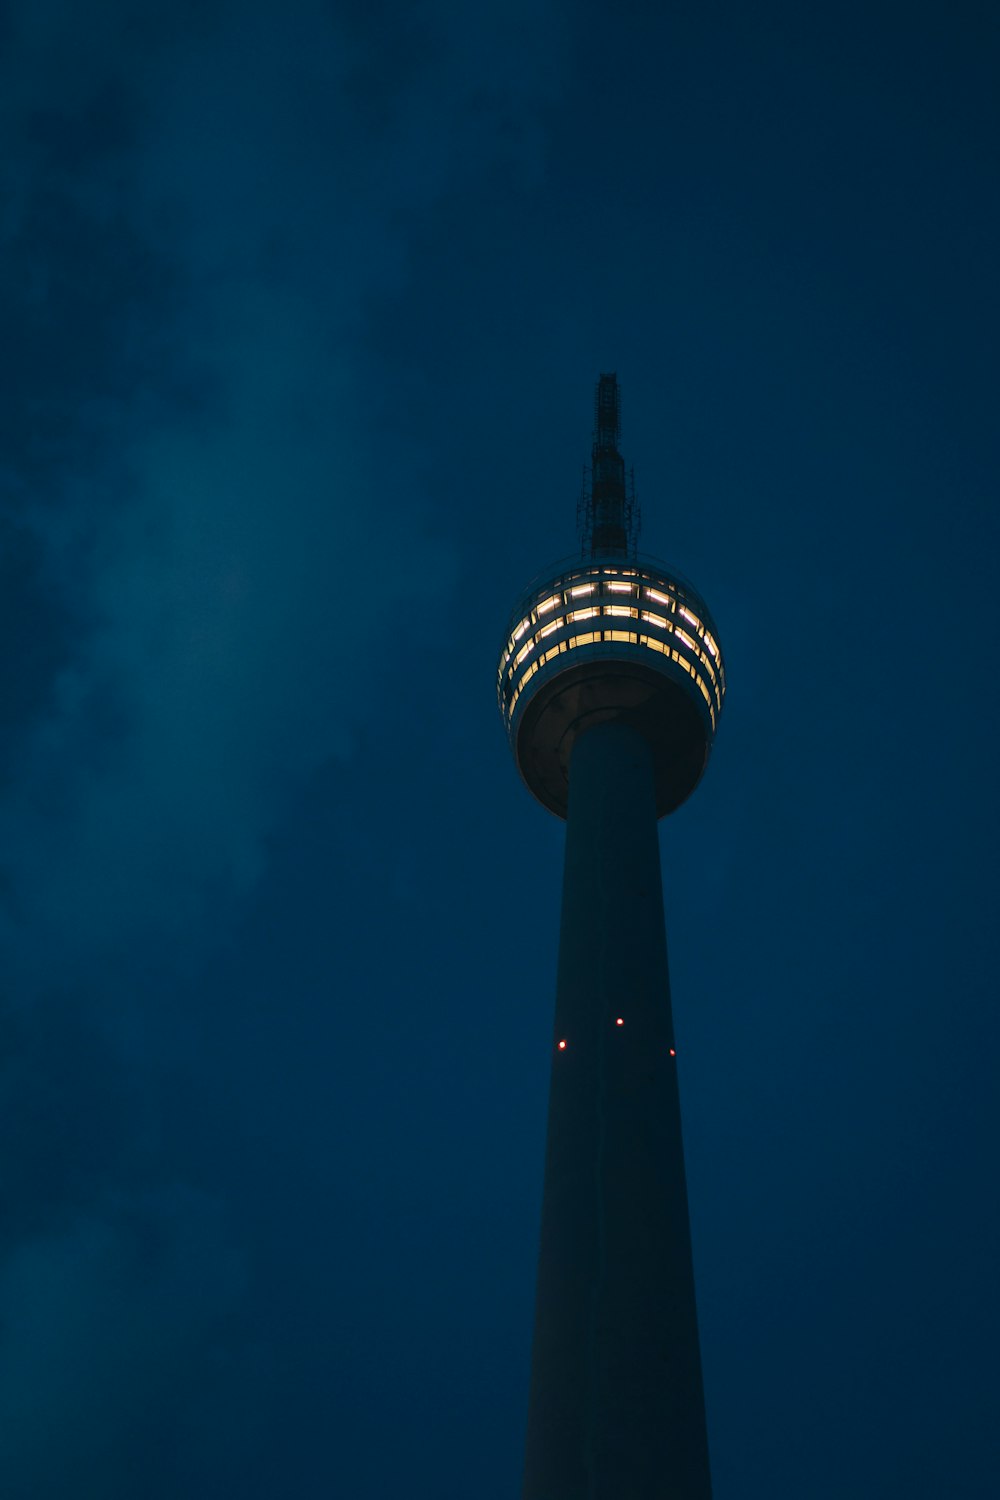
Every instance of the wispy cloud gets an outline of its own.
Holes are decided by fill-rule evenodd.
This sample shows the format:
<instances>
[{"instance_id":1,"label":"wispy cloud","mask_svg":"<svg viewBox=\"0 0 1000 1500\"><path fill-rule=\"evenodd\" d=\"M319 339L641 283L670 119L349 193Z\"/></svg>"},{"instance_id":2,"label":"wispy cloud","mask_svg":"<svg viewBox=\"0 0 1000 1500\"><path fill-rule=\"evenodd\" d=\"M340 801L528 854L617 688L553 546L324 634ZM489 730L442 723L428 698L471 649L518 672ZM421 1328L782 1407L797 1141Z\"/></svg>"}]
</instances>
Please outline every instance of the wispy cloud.
<instances>
[{"instance_id":1,"label":"wispy cloud","mask_svg":"<svg viewBox=\"0 0 1000 1500\"><path fill-rule=\"evenodd\" d=\"M21 146L8 163L6 314L17 328L18 365L7 369L5 503L30 566L24 574L20 640L36 643L32 654L7 642L18 691L8 698L7 736L18 774L0 809L9 930L33 931L26 961L76 959L82 945L108 943L125 924L184 926L189 941L205 886L254 881L267 834L298 776L347 749L384 655L405 649L406 613L430 580L445 589L456 564L429 491L414 484L402 431L378 431L388 407L365 349L366 310L407 287L407 244L438 196L498 160L537 171L539 110L555 86L548 75L518 66L517 20L500 7L486 24L463 24L461 8L431 8L415 23L386 14L342 19L319 4L300 6L291 22L270 8L216 6L184 18L156 8L139 24L127 6L101 11L109 31L98 36L67 6L16 18L8 54L7 120Z\"/></svg>"}]
</instances>

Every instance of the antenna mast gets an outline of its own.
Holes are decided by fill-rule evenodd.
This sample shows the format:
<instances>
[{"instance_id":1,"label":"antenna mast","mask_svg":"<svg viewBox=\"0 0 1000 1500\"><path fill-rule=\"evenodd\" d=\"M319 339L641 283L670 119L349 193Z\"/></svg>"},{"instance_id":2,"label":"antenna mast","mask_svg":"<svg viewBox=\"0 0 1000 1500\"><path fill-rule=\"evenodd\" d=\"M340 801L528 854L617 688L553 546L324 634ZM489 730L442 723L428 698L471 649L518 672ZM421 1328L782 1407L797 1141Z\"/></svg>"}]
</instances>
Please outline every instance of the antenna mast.
<instances>
[{"instance_id":1,"label":"antenna mast","mask_svg":"<svg viewBox=\"0 0 1000 1500\"><path fill-rule=\"evenodd\" d=\"M591 470L584 472L583 490L578 507L578 524L584 558L610 556L635 558L640 522L632 472L627 477L624 461L619 451L621 424L621 400L616 373L600 374L595 393L595 414Z\"/></svg>"}]
</instances>

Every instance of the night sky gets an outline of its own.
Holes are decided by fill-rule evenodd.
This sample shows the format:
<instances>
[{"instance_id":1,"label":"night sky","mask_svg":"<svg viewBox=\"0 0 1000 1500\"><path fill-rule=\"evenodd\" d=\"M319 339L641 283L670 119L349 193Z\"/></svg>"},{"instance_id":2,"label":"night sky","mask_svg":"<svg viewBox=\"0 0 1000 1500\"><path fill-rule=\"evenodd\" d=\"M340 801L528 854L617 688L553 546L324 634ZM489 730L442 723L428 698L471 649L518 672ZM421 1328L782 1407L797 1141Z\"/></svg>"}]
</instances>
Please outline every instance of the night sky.
<instances>
[{"instance_id":1,"label":"night sky","mask_svg":"<svg viewBox=\"0 0 1000 1500\"><path fill-rule=\"evenodd\" d=\"M625 459L636 467L645 548L693 578L718 621L730 692L702 787L660 830L708 1416L717 1500L993 1500L1000 1489L996 687L1000 13L995 5L463 2L0 3L0 946L0 1491L6 1500L512 1499L518 1492L527 1388L560 896L562 829L519 785L495 705L495 660L509 610L529 577L576 548L575 509L599 371L619 372Z\"/></svg>"}]
</instances>

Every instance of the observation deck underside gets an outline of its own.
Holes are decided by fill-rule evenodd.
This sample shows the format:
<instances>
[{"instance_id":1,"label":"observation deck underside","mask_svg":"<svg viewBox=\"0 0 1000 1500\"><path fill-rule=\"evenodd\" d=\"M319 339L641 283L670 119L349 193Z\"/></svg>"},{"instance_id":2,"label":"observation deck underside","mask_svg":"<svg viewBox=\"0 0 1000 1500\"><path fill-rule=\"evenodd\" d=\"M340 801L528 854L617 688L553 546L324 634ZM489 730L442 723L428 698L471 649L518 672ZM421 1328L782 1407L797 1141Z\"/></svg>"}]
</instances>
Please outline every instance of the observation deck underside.
<instances>
[{"instance_id":1,"label":"observation deck underside","mask_svg":"<svg viewBox=\"0 0 1000 1500\"><path fill-rule=\"evenodd\" d=\"M708 760L709 740L704 719L690 692L660 671L633 660L591 660L561 672L542 685L527 704L515 729L514 754L521 775L538 801L563 819L567 814L570 754L576 741L587 728L613 719L637 729L652 747L657 817L662 817L677 808L695 788Z\"/></svg>"}]
</instances>

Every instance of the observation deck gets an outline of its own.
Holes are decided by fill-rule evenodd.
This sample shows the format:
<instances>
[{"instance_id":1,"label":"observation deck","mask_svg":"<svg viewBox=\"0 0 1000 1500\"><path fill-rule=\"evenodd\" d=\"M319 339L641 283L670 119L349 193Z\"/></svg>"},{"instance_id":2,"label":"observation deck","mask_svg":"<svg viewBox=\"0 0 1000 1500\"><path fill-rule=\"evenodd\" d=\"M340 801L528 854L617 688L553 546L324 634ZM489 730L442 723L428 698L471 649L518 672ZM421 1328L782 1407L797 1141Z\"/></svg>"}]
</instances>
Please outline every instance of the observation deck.
<instances>
[{"instance_id":1,"label":"observation deck","mask_svg":"<svg viewBox=\"0 0 1000 1500\"><path fill-rule=\"evenodd\" d=\"M498 702L520 775L538 800L559 817L566 818L570 754L579 735L589 726L614 719L636 727L652 745L658 818L676 809L694 790L706 766L724 700L725 670L717 631L705 603L691 585L663 563L646 557L631 558L617 554L562 561L525 591L511 616L498 667Z\"/></svg>"}]
</instances>

